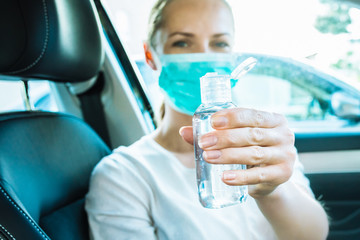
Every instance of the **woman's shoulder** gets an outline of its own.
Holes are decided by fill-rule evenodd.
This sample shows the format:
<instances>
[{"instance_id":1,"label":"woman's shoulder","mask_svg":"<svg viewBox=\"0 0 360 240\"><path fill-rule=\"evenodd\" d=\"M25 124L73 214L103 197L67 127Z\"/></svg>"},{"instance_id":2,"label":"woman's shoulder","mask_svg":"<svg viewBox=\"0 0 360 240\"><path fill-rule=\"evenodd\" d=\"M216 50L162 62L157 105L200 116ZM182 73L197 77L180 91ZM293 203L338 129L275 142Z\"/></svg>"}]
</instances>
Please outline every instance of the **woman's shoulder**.
<instances>
[{"instance_id":1,"label":"woman's shoulder","mask_svg":"<svg viewBox=\"0 0 360 240\"><path fill-rule=\"evenodd\" d=\"M142 161L136 152L137 152L143 140L141 139L128 147L123 146L116 149L109 155L103 158L95 167L92 172L90 180L89 191L86 197L86 208L88 212L101 211L110 211L113 213L119 209L118 203L121 202L125 205L130 203L127 201L137 202L135 201L150 202L151 188L147 180L149 175L140 164ZM128 196L125 199L124 196Z\"/></svg>"},{"instance_id":2,"label":"woman's shoulder","mask_svg":"<svg viewBox=\"0 0 360 240\"><path fill-rule=\"evenodd\" d=\"M137 141L135 142L129 146L119 146L118 148L114 149L111 155L109 156L117 157L122 156L126 156L130 157L134 156L138 158L138 157L142 157L158 153L156 143L153 139L151 135L145 135Z\"/></svg>"},{"instance_id":3,"label":"woman's shoulder","mask_svg":"<svg viewBox=\"0 0 360 240\"><path fill-rule=\"evenodd\" d=\"M106 176L113 175L127 175L134 171L139 171L143 172L147 170L151 164L152 159L158 159L167 154L156 148L156 144L152 138L148 134L140 139L129 146L120 146L114 150L110 155L104 157L95 167L92 174L101 175L105 174Z\"/></svg>"},{"instance_id":4,"label":"woman's shoulder","mask_svg":"<svg viewBox=\"0 0 360 240\"><path fill-rule=\"evenodd\" d=\"M121 146L113 150L111 154L106 156L100 160L93 170L91 174L90 181L90 193L99 192L109 191L113 191L113 189L118 189L121 187L125 187L128 183L132 183L136 182L140 183L145 181L144 176L149 175L144 172L143 161L140 153L139 157L139 149L147 144L143 142L147 140L142 138L141 139L129 146Z\"/></svg>"},{"instance_id":5,"label":"woman's shoulder","mask_svg":"<svg viewBox=\"0 0 360 240\"><path fill-rule=\"evenodd\" d=\"M146 149L148 144L145 142L148 142L148 137L146 136L140 139L129 146L120 146L116 148L108 155L102 158L96 166L95 169L108 168L116 168L123 165L126 165L138 159L142 152L140 149Z\"/></svg>"}]
</instances>

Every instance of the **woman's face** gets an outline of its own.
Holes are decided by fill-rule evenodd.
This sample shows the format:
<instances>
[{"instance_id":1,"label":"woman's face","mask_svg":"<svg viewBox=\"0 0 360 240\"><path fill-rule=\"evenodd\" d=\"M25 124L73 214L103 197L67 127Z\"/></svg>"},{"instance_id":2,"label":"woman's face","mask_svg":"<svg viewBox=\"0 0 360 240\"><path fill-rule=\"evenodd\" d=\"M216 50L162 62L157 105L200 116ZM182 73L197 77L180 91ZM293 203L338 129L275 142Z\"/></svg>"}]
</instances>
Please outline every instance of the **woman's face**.
<instances>
[{"instance_id":1,"label":"woman's face","mask_svg":"<svg viewBox=\"0 0 360 240\"><path fill-rule=\"evenodd\" d=\"M229 52L232 50L234 34L234 25L231 11L221 0L175 0L166 7L164 14L164 25L158 32L158 38L159 44L157 49L160 53L167 54L194 53L225 52Z\"/></svg>"}]
</instances>

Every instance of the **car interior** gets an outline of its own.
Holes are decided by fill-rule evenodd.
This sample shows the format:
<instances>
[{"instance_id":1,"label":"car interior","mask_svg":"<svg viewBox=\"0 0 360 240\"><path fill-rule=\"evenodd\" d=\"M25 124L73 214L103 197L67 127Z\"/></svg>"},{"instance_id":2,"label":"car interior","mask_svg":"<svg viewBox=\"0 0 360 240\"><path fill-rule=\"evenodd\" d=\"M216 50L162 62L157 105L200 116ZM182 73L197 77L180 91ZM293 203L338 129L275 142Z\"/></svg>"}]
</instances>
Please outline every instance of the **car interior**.
<instances>
[{"instance_id":1,"label":"car interior","mask_svg":"<svg viewBox=\"0 0 360 240\"><path fill-rule=\"evenodd\" d=\"M84 197L88 190L88 185L91 172L95 165L114 148L121 145L128 145L156 128L153 110L142 82L140 72L135 63L128 57L126 49L117 35L105 8L100 0L34 0L0 1L0 80L19 82L23 84L25 111L10 111L0 114L0 239L90 239L86 213L84 209ZM334 168L340 169L342 160L350 159L353 163L344 171L323 172L315 171L306 174L309 179L316 198L323 203L330 217L330 233L328 239L360 239L360 192L357 187L360 183L360 132L344 132L319 133L314 132L296 133L296 144L300 159L315 165L321 160L330 166L332 159L341 160ZM28 92L30 82L45 81L50 82L61 111L57 112L38 110L32 106ZM350 4L360 4L354 0Z\"/></svg>"},{"instance_id":2,"label":"car interior","mask_svg":"<svg viewBox=\"0 0 360 240\"><path fill-rule=\"evenodd\" d=\"M90 173L97 162L104 156L110 153L109 147L89 125L80 119L70 115L31 110L27 111L3 113L0 117L1 146L0 169L1 212L0 239L89 239L86 215L84 209L84 196L87 191ZM1 24L3 33L0 70L2 74L9 76L15 81L23 81L45 79L57 82L74 83L98 77L103 59L104 52L100 37L99 19L94 15L93 4L89 1L1 1L1 22L12 23L7 25ZM90 93L82 102L93 101ZM71 20L71 24L66 23Z\"/></svg>"}]
</instances>

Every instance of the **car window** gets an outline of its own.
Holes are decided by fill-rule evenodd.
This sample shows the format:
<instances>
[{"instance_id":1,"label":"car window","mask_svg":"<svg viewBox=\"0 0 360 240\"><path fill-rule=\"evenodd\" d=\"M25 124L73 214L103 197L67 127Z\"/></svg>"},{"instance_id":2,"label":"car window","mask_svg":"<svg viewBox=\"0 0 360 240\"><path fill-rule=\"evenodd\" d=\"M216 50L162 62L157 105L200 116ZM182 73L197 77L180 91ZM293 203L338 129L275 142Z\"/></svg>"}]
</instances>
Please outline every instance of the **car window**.
<instances>
[{"instance_id":1,"label":"car window","mask_svg":"<svg viewBox=\"0 0 360 240\"><path fill-rule=\"evenodd\" d=\"M24 103L25 95L25 88L23 83L18 81L0 81L0 113L3 112L13 111L26 110L26 104ZM58 111L55 101L51 93L50 87L48 81L39 81L37 82L33 81L29 81L29 96L31 108L34 110Z\"/></svg>"},{"instance_id":2,"label":"car window","mask_svg":"<svg viewBox=\"0 0 360 240\"><path fill-rule=\"evenodd\" d=\"M359 99L360 79L360 45L360 9L354 5L347 5L342 2L326 0L314 0L292 1L283 0L265 1L258 0L248 1L229 0L235 19L236 35L234 51L238 53L258 57L259 63L251 73L241 79L233 90L235 102L238 106L259 108L282 113L291 121L344 121L335 117L330 106L331 97L334 92L341 91ZM154 0L102 0L107 9L119 36L123 42L132 60L136 62L148 89L149 100L156 110L163 103L156 82L156 74L146 65L143 54L143 43L146 39L147 19Z\"/></svg>"},{"instance_id":3,"label":"car window","mask_svg":"<svg viewBox=\"0 0 360 240\"><path fill-rule=\"evenodd\" d=\"M322 110L320 103L319 104L320 99L316 99L311 93L296 85L290 83L283 79L271 76L252 74L248 74L236 85L234 90L237 94L233 94L234 101L237 105L252 108L287 114L288 118L295 120L312 119L324 119L328 113ZM320 97L327 98L328 94Z\"/></svg>"},{"instance_id":4,"label":"car window","mask_svg":"<svg viewBox=\"0 0 360 240\"><path fill-rule=\"evenodd\" d=\"M0 81L0 112L3 112L13 110L23 110L25 107L22 102L21 88L23 87L22 83L18 82L14 82Z\"/></svg>"}]
</instances>

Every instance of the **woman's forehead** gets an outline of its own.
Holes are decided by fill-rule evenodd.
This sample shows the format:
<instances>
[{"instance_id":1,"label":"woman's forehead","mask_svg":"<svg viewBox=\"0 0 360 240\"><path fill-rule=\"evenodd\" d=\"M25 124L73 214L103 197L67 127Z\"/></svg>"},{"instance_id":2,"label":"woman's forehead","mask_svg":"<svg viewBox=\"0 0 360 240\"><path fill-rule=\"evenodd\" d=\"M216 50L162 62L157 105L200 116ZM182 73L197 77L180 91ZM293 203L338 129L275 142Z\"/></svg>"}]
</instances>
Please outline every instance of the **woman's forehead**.
<instances>
[{"instance_id":1,"label":"woman's forehead","mask_svg":"<svg viewBox=\"0 0 360 240\"><path fill-rule=\"evenodd\" d=\"M216 34L223 33L233 33L233 19L231 11L227 5L221 0L172 0L166 8L164 12L164 23L163 28L170 34L173 32L181 32L196 33L206 31Z\"/></svg>"}]
</instances>

